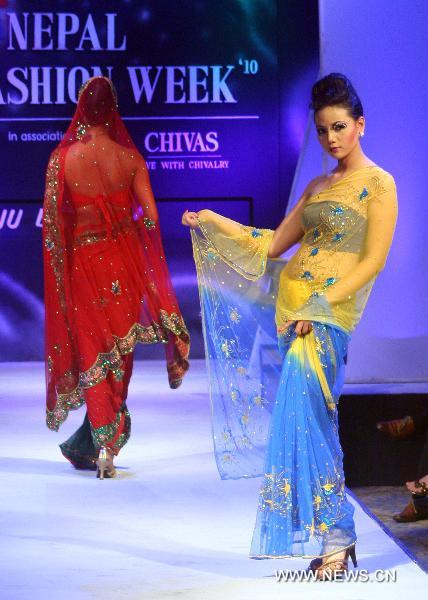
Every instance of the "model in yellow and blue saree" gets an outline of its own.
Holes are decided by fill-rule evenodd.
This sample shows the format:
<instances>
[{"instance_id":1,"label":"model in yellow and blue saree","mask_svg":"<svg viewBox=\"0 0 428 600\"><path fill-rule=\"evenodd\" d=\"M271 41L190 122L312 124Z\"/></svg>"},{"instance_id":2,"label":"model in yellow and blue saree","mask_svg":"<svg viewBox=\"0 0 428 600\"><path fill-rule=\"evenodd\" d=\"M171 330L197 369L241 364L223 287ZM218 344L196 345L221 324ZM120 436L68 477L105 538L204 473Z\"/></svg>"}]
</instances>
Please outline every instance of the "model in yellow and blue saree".
<instances>
[{"instance_id":1,"label":"model in yellow and blue saree","mask_svg":"<svg viewBox=\"0 0 428 600\"><path fill-rule=\"evenodd\" d=\"M251 558L309 557L328 556L353 545L356 539L352 506L346 497L342 455L338 433L337 406L343 383L349 336L359 320L376 276L383 267L391 242L397 214L395 185L392 176L375 165L359 169L307 200L303 212L303 236L298 250L289 262L267 259L274 231L244 226L210 211L198 213L198 229L191 232L198 278L210 388L215 455L221 478L262 476L256 523L250 553ZM310 320L313 328L306 336L298 336L288 321Z\"/></svg>"}]
</instances>

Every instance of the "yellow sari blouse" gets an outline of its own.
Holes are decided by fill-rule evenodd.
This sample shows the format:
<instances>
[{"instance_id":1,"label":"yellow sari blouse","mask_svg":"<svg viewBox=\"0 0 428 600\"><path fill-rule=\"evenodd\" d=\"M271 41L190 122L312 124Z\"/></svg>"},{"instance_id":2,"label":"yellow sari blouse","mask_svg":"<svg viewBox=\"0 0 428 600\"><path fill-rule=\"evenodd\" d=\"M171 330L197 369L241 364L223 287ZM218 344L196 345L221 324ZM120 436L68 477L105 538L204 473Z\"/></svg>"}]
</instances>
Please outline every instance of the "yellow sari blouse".
<instances>
[{"instance_id":1,"label":"yellow sari blouse","mask_svg":"<svg viewBox=\"0 0 428 600\"><path fill-rule=\"evenodd\" d=\"M245 226L205 209L198 213L199 227L192 231L193 249L198 278L207 365L209 375L215 455L221 478L253 477L263 474L272 415L281 379L283 359L280 349L283 341L286 345L290 329L284 326L287 321L310 320L318 334L299 339L295 348L311 347L314 369L329 409L335 406L334 394L327 384L328 360L336 360L332 342L324 346L320 336L324 326L331 326L347 336L359 320L376 276L384 266L393 235L397 213L396 189L392 176L376 165L356 170L324 190L308 198L303 206L302 219L303 234L299 248L288 263L281 259L267 258L274 231ZM303 382L297 381L293 393L302 388ZM325 353L325 360L322 365L317 356Z\"/></svg>"},{"instance_id":2,"label":"yellow sari blouse","mask_svg":"<svg viewBox=\"0 0 428 600\"><path fill-rule=\"evenodd\" d=\"M271 269L274 274L279 275L279 281L269 286L275 290L276 309L275 320L278 333L282 333L286 321L311 320L336 326L349 333L353 331L361 316L376 277L383 268L391 245L397 217L397 195L393 176L375 165L357 169L322 191L308 198L304 205L302 220L304 232L299 249L282 269ZM225 278L239 293L238 284L226 275L238 276L247 280L256 280L263 276L269 261L268 251L274 231L244 226L208 210L199 211L199 233L193 233L195 257L200 282L204 264L211 254L221 260L225 269ZM202 246L197 241L202 233L205 252L200 252ZM250 286L241 284L244 293L248 294Z\"/></svg>"}]
</instances>

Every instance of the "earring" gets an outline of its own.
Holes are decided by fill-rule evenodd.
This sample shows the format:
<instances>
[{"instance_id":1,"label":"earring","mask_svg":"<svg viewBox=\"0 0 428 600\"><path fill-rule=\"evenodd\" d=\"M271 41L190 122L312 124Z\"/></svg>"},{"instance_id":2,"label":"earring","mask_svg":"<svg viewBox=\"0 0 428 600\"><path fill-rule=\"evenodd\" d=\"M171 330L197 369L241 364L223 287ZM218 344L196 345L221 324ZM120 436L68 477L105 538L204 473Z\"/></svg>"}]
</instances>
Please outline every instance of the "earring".
<instances>
[{"instance_id":1,"label":"earring","mask_svg":"<svg viewBox=\"0 0 428 600\"><path fill-rule=\"evenodd\" d=\"M359 132L359 137L364 137L364 132Z\"/></svg>"}]
</instances>

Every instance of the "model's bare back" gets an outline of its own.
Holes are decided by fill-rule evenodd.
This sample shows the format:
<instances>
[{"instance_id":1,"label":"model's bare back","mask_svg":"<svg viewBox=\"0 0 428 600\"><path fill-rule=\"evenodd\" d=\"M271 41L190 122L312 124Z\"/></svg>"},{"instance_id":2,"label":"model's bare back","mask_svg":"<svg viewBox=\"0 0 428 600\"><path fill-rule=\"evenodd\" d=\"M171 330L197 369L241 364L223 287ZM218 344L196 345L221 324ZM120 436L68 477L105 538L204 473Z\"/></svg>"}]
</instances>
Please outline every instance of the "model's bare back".
<instances>
[{"instance_id":1,"label":"model's bare back","mask_svg":"<svg viewBox=\"0 0 428 600\"><path fill-rule=\"evenodd\" d=\"M85 143L81 141L71 146L67 153L65 163L65 182L70 190L89 196L95 196L101 194L109 195L130 187L138 165L139 154L131 149L126 148L118 144L106 136L102 135L94 138Z\"/></svg>"}]
</instances>

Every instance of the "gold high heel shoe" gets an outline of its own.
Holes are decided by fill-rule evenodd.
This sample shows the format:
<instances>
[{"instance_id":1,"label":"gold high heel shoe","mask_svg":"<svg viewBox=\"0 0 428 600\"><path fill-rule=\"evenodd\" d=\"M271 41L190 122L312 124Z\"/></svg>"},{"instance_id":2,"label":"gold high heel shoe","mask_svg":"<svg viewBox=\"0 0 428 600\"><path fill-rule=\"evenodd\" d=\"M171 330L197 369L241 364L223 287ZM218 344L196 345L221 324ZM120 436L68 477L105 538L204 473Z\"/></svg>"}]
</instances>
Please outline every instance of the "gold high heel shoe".
<instances>
[{"instance_id":1,"label":"gold high heel shoe","mask_svg":"<svg viewBox=\"0 0 428 600\"><path fill-rule=\"evenodd\" d=\"M323 563L320 558L314 559L310 564L309 568L316 573L316 579L323 581L326 581L342 577L348 570L348 559L350 556L354 567L357 567L357 561L356 557L355 544L347 549L343 558L336 558L333 554L330 559Z\"/></svg>"},{"instance_id":2,"label":"gold high heel shoe","mask_svg":"<svg viewBox=\"0 0 428 600\"><path fill-rule=\"evenodd\" d=\"M116 471L112 463L109 466L108 461L108 457L107 448L104 446L102 446L99 452L99 456L97 462L97 478L102 480L105 478L112 478L116 475Z\"/></svg>"}]
</instances>

